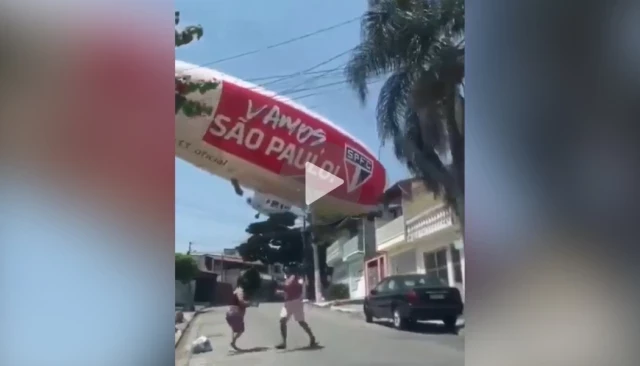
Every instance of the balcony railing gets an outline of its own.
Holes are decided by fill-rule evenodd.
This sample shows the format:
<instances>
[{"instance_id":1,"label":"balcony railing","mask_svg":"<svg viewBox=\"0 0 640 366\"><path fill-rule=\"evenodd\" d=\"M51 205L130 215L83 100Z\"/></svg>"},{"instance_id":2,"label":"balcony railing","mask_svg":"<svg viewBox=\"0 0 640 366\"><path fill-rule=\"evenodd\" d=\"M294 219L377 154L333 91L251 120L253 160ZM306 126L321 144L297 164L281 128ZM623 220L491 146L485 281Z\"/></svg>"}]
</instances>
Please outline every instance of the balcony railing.
<instances>
[{"instance_id":1,"label":"balcony railing","mask_svg":"<svg viewBox=\"0 0 640 366\"><path fill-rule=\"evenodd\" d=\"M377 246L383 245L388 241L396 238L400 236L404 237L405 231L404 216L400 216L380 226L376 230L376 240Z\"/></svg>"},{"instance_id":2,"label":"balcony railing","mask_svg":"<svg viewBox=\"0 0 640 366\"><path fill-rule=\"evenodd\" d=\"M342 260L343 253L342 248L342 244L345 240L338 239L332 244L327 248L326 259L327 264L331 264L339 261Z\"/></svg>"},{"instance_id":3,"label":"balcony railing","mask_svg":"<svg viewBox=\"0 0 640 366\"><path fill-rule=\"evenodd\" d=\"M359 234L353 237L344 243L342 247L343 261L348 260L352 256L359 253L364 253L364 240L363 235Z\"/></svg>"},{"instance_id":4,"label":"balcony railing","mask_svg":"<svg viewBox=\"0 0 640 366\"><path fill-rule=\"evenodd\" d=\"M407 243L435 233L445 229L450 228L455 224L451 209L443 206L431 211L424 215L420 215L418 219L407 224Z\"/></svg>"}]
</instances>

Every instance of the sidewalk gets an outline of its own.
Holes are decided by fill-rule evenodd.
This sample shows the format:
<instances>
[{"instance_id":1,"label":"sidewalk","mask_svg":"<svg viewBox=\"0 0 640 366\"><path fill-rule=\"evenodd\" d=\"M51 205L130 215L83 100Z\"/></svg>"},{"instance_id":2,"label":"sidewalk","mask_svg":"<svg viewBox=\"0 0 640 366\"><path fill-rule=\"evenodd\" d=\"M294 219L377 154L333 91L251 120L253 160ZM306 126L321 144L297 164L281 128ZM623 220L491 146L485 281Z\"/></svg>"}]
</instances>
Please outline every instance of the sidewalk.
<instances>
[{"instance_id":1,"label":"sidewalk","mask_svg":"<svg viewBox=\"0 0 640 366\"><path fill-rule=\"evenodd\" d=\"M363 299L354 299L352 300L340 300L336 301L313 303L315 302L307 302L311 306L318 307L328 309L334 311L344 313L356 317L364 319L363 306ZM458 327L465 327L465 322L464 315L458 319L457 324ZM427 323L437 323L441 324L441 321L427 321Z\"/></svg>"},{"instance_id":2,"label":"sidewalk","mask_svg":"<svg viewBox=\"0 0 640 366\"><path fill-rule=\"evenodd\" d=\"M362 305L364 302L364 298L360 298L356 299L349 299L337 300L317 302L313 302L309 300L304 300L305 303L318 307L320 307L325 308L334 306L353 305Z\"/></svg>"},{"instance_id":3,"label":"sidewalk","mask_svg":"<svg viewBox=\"0 0 640 366\"><path fill-rule=\"evenodd\" d=\"M175 332L175 345L177 345L183 334L194 318L196 314L197 313L191 312L183 312L183 322L175 324L176 331Z\"/></svg>"}]
</instances>

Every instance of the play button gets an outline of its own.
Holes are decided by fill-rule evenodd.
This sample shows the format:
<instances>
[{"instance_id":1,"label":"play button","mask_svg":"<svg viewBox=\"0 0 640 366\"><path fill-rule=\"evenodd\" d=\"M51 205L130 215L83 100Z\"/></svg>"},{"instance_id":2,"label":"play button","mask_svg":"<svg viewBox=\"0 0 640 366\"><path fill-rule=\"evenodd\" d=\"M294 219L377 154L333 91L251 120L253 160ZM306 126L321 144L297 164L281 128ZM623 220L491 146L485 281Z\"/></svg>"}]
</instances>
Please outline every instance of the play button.
<instances>
[{"instance_id":1,"label":"play button","mask_svg":"<svg viewBox=\"0 0 640 366\"><path fill-rule=\"evenodd\" d=\"M305 165L305 201L306 205L310 205L343 184L345 182L338 177L319 167L311 163L307 162Z\"/></svg>"}]
</instances>

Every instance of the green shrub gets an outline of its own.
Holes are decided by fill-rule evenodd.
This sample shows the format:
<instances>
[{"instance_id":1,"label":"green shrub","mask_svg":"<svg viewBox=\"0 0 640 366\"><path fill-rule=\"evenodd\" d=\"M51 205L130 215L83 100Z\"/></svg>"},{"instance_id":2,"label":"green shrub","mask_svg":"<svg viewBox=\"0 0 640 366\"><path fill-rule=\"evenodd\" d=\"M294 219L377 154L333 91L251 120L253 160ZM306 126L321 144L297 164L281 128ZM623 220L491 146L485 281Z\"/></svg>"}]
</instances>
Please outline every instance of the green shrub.
<instances>
[{"instance_id":1,"label":"green shrub","mask_svg":"<svg viewBox=\"0 0 640 366\"><path fill-rule=\"evenodd\" d=\"M178 253L175 253L175 279L183 284L187 284L191 281L195 279L199 272L197 264L194 258L190 255Z\"/></svg>"},{"instance_id":2,"label":"green shrub","mask_svg":"<svg viewBox=\"0 0 640 366\"><path fill-rule=\"evenodd\" d=\"M340 283L335 283L337 284L332 284L328 287L327 292L327 300L336 300L349 299L350 293L348 285Z\"/></svg>"}]
</instances>

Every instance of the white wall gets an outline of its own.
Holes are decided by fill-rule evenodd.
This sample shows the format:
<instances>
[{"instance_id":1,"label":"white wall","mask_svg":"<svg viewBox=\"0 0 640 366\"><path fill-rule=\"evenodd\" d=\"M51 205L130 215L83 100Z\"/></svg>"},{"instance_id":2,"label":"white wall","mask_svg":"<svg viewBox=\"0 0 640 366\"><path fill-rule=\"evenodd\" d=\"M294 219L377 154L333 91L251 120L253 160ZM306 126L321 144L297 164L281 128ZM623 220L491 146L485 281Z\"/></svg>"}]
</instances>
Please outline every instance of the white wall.
<instances>
[{"instance_id":1,"label":"white wall","mask_svg":"<svg viewBox=\"0 0 640 366\"><path fill-rule=\"evenodd\" d=\"M348 286L349 284L348 270L348 266L346 263L340 262L333 266L333 272L332 276L331 283L337 284L338 283L344 284Z\"/></svg>"},{"instance_id":2,"label":"white wall","mask_svg":"<svg viewBox=\"0 0 640 366\"><path fill-rule=\"evenodd\" d=\"M366 290L365 287L364 264L362 259L358 260L355 260L348 263L349 281L350 294L350 298L364 298Z\"/></svg>"},{"instance_id":3,"label":"white wall","mask_svg":"<svg viewBox=\"0 0 640 366\"><path fill-rule=\"evenodd\" d=\"M393 252L389 253L388 258L388 273L392 275L397 274L415 273L417 269L416 257L416 250L415 246L411 245L409 246L405 246L402 251Z\"/></svg>"}]
</instances>

